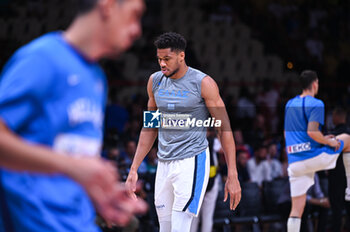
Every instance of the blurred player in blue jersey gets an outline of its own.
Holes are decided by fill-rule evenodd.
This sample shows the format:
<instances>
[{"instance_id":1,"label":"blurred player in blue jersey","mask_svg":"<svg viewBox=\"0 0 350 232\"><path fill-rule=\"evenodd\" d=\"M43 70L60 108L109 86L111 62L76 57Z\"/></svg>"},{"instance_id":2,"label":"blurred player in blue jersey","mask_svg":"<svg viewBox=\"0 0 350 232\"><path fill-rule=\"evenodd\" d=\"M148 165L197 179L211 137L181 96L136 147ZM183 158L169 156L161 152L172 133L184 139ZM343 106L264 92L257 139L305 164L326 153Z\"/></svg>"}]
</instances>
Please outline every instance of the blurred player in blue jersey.
<instances>
[{"instance_id":1,"label":"blurred player in blue jersey","mask_svg":"<svg viewBox=\"0 0 350 232\"><path fill-rule=\"evenodd\" d=\"M346 198L350 199L350 194L349 190L350 182L350 148L350 136L346 134L342 134L336 137L332 135L324 136L321 131L321 128L324 124L324 117L325 113L324 104L321 100L315 98L319 88L318 79L316 72L309 70L301 72L300 81L303 89L301 94L288 101L285 108L285 138L289 164L288 171L291 189L292 206L287 225L288 232L298 232L300 229L301 217L305 206L307 189L314 184L314 175L316 171L330 169L335 167L337 159L342 151L344 152L344 165L346 170L348 186L346 194Z\"/></svg>"},{"instance_id":2,"label":"blurred player in blue jersey","mask_svg":"<svg viewBox=\"0 0 350 232\"><path fill-rule=\"evenodd\" d=\"M135 156L126 183L132 196L136 188L137 177L137 170L158 136L158 162L155 186L155 203L161 232L189 232L193 217L197 216L202 203L209 177L209 159L208 142L206 138L206 128L199 126L193 127L168 129L167 127L156 129L150 129L144 128L141 132ZM157 50L157 57L161 70L151 75L148 82L147 91L149 96L148 105L149 109L159 109L166 118L166 114L187 116L202 120L207 119L210 113L212 117L221 120L222 126L217 128L220 141L226 158L228 173L225 188L225 202L230 195L230 208L235 209L241 199L241 190L237 174L235 155L235 146L233 137L224 103L220 96L218 86L212 78L198 70L187 66L185 60L186 39L178 33L168 32L159 36L155 43ZM181 125L181 116L179 121Z\"/></svg>"},{"instance_id":3,"label":"blurred player in blue jersey","mask_svg":"<svg viewBox=\"0 0 350 232\"><path fill-rule=\"evenodd\" d=\"M55 32L47 34L22 47L15 53L4 67L0 79L0 231L68 231L100 231L95 224L95 208L108 222L125 224L134 212L146 209L142 202L128 198L120 184L118 184L116 171L99 157L102 143L102 129L107 89L105 75L97 63L100 58L110 56L117 56L127 49L141 34L140 20L144 9L143 0L81 0L76 2L79 8L78 14L66 32Z\"/></svg>"}]
</instances>

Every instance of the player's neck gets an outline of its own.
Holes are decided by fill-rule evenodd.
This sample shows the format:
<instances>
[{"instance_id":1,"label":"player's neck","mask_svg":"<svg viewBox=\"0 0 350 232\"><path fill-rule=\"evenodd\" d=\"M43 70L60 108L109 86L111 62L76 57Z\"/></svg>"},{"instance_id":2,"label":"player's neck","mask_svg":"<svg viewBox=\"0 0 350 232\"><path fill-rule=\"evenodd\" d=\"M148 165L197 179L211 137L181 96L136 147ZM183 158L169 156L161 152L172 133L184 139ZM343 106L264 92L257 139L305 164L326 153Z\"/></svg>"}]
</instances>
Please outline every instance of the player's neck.
<instances>
[{"instance_id":1,"label":"player's neck","mask_svg":"<svg viewBox=\"0 0 350 232\"><path fill-rule=\"evenodd\" d=\"M92 61L96 61L104 56L108 51L107 49L101 41L102 41L99 34L103 33L95 33L98 29L98 24L97 26L93 17L86 17L82 16L81 18L77 18L69 27L64 33L63 35L66 41L82 53L87 59Z\"/></svg>"},{"instance_id":2,"label":"player's neck","mask_svg":"<svg viewBox=\"0 0 350 232\"><path fill-rule=\"evenodd\" d=\"M169 78L175 79L179 79L181 78L186 74L189 67L184 63L181 67L180 65L180 67L177 73L176 73L172 76Z\"/></svg>"},{"instance_id":3,"label":"player's neck","mask_svg":"<svg viewBox=\"0 0 350 232\"><path fill-rule=\"evenodd\" d=\"M315 97L315 92L312 90L303 90L302 95L301 93L300 97L304 97L308 96Z\"/></svg>"}]
</instances>

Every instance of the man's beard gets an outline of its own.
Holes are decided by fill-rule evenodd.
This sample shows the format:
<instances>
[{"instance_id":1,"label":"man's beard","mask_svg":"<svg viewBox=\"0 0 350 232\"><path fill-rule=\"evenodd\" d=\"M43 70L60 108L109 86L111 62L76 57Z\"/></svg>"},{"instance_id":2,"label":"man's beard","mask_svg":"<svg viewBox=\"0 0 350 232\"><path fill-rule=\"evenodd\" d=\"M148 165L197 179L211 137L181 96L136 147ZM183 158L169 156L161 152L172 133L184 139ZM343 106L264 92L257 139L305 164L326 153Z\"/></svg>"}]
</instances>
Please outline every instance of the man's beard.
<instances>
[{"instance_id":1,"label":"man's beard","mask_svg":"<svg viewBox=\"0 0 350 232\"><path fill-rule=\"evenodd\" d=\"M179 70L179 68L175 69L171 74L168 75L164 75L168 78L172 76L178 72Z\"/></svg>"}]
</instances>

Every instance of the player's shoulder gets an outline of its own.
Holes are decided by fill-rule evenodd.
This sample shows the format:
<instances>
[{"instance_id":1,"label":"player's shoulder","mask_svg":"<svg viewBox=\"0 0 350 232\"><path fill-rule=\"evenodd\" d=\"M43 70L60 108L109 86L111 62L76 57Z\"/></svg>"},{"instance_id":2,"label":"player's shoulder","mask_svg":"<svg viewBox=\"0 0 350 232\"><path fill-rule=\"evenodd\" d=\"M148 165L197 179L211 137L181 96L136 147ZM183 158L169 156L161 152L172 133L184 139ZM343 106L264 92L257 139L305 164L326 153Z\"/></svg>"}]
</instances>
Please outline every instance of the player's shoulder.
<instances>
[{"instance_id":1,"label":"player's shoulder","mask_svg":"<svg viewBox=\"0 0 350 232\"><path fill-rule=\"evenodd\" d=\"M5 65L4 71L8 67L14 66L24 62L31 63L33 69L37 67L39 68L41 67L50 65L52 59L49 57L55 57L55 56L59 57L57 46L57 35L54 33L48 33L32 41L18 49L10 59L6 66Z\"/></svg>"},{"instance_id":2,"label":"player's shoulder","mask_svg":"<svg viewBox=\"0 0 350 232\"><path fill-rule=\"evenodd\" d=\"M150 79L152 80L154 87L156 83L161 84L159 83L161 78L163 75L164 74L160 71L156 71L158 72L155 72L150 75Z\"/></svg>"},{"instance_id":3,"label":"player's shoulder","mask_svg":"<svg viewBox=\"0 0 350 232\"><path fill-rule=\"evenodd\" d=\"M190 67L188 67L188 75L191 76L191 79L198 80L198 81L202 81L204 78L204 77L208 76L207 74L197 69Z\"/></svg>"},{"instance_id":4,"label":"player's shoulder","mask_svg":"<svg viewBox=\"0 0 350 232\"><path fill-rule=\"evenodd\" d=\"M164 74L160 71L157 71L153 73L150 75L150 78L154 79L152 80L160 79L163 75Z\"/></svg>"},{"instance_id":5,"label":"player's shoulder","mask_svg":"<svg viewBox=\"0 0 350 232\"><path fill-rule=\"evenodd\" d=\"M16 53L17 56L27 56L39 54L44 58L49 54L56 55L58 56L57 52L59 51L58 46L63 46L61 45L63 41L59 40L63 40L62 35L58 32L51 32L37 38L20 48Z\"/></svg>"},{"instance_id":6,"label":"player's shoulder","mask_svg":"<svg viewBox=\"0 0 350 232\"><path fill-rule=\"evenodd\" d=\"M16 51L9 60L6 64L2 70L1 75L1 80L3 84L7 82L11 84L14 80L25 82L39 83L43 86L50 83L54 77L55 69L54 63L51 58L55 56L55 52L52 52L51 57L47 53L48 50L57 49L56 43L53 43L54 37L53 33L49 33L38 38L23 46Z\"/></svg>"},{"instance_id":7,"label":"player's shoulder","mask_svg":"<svg viewBox=\"0 0 350 232\"><path fill-rule=\"evenodd\" d=\"M305 103L307 107L308 106L312 107L310 106L320 107L324 107L324 102L321 100L311 96L307 96L306 99L307 99Z\"/></svg>"},{"instance_id":8,"label":"player's shoulder","mask_svg":"<svg viewBox=\"0 0 350 232\"><path fill-rule=\"evenodd\" d=\"M285 107L286 107L286 108L295 106L296 103L297 105L297 101L299 98L299 96L295 96L295 97L288 100Z\"/></svg>"}]
</instances>

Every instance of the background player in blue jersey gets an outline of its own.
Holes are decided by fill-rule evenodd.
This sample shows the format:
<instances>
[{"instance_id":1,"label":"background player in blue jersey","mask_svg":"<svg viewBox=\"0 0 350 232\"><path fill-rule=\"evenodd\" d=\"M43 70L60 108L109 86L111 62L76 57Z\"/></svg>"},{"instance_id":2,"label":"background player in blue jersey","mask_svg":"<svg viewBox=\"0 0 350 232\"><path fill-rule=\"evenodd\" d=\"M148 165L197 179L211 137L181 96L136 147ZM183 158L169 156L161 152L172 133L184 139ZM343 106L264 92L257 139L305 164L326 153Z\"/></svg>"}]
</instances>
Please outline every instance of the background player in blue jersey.
<instances>
[{"instance_id":1,"label":"background player in blue jersey","mask_svg":"<svg viewBox=\"0 0 350 232\"><path fill-rule=\"evenodd\" d=\"M209 169L208 141L206 139L206 130L202 128L173 129L161 128L152 130L144 128L141 132L135 156L126 183L132 195L136 189L137 169L151 148L158 134L158 164L155 187L155 203L161 232L178 231L189 232L193 216L198 215L208 181ZM217 119L222 120L222 127L218 128L219 137L226 157L228 171L228 175L225 187L225 202L230 194L230 208L235 209L241 199L241 190L237 174L235 156L235 145L224 103L219 94L218 86L212 78L201 72L186 65L185 58L186 41L180 34L169 32L159 36L155 43L157 50L157 56L161 71L155 73L149 78L147 89L149 97L148 109L159 109L161 113L194 115L198 119L205 119L209 117L209 113Z\"/></svg>"},{"instance_id":2,"label":"background player in blue jersey","mask_svg":"<svg viewBox=\"0 0 350 232\"><path fill-rule=\"evenodd\" d=\"M140 19L144 9L143 0L80 0L78 5L79 13L67 31L46 34L21 48L14 54L5 66L0 78L0 231L100 231L95 224L95 208L108 222L125 224L133 213L146 208L144 204L129 198L117 180L116 170L99 158L102 140L102 128L107 89L105 75L96 62L102 57L118 55L125 51L141 33Z\"/></svg>"},{"instance_id":3,"label":"background player in blue jersey","mask_svg":"<svg viewBox=\"0 0 350 232\"><path fill-rule=\"evenodd\" d=\"M285 126L284 124L286 147L289 165L288 172L291 188L292 206L287 225L288 232L296 232L300 230L301 217L305 206L306 198L306 193L310 186L314 184L314 175L316 171L334 168L340 153L344 150L344 165L346 170L348 186L345 198L350 197L349 187L350 183L350 146L350 136L346 134L342 134L336 137L331 135L325 136L321 133L321 128L324 124L324 103L320 100L315 98L319 86L316 72L309 70L301 72L300 79L302 87L302 93L294 98L288 101L285 108Z\"/></svg>"}]
</instances>

